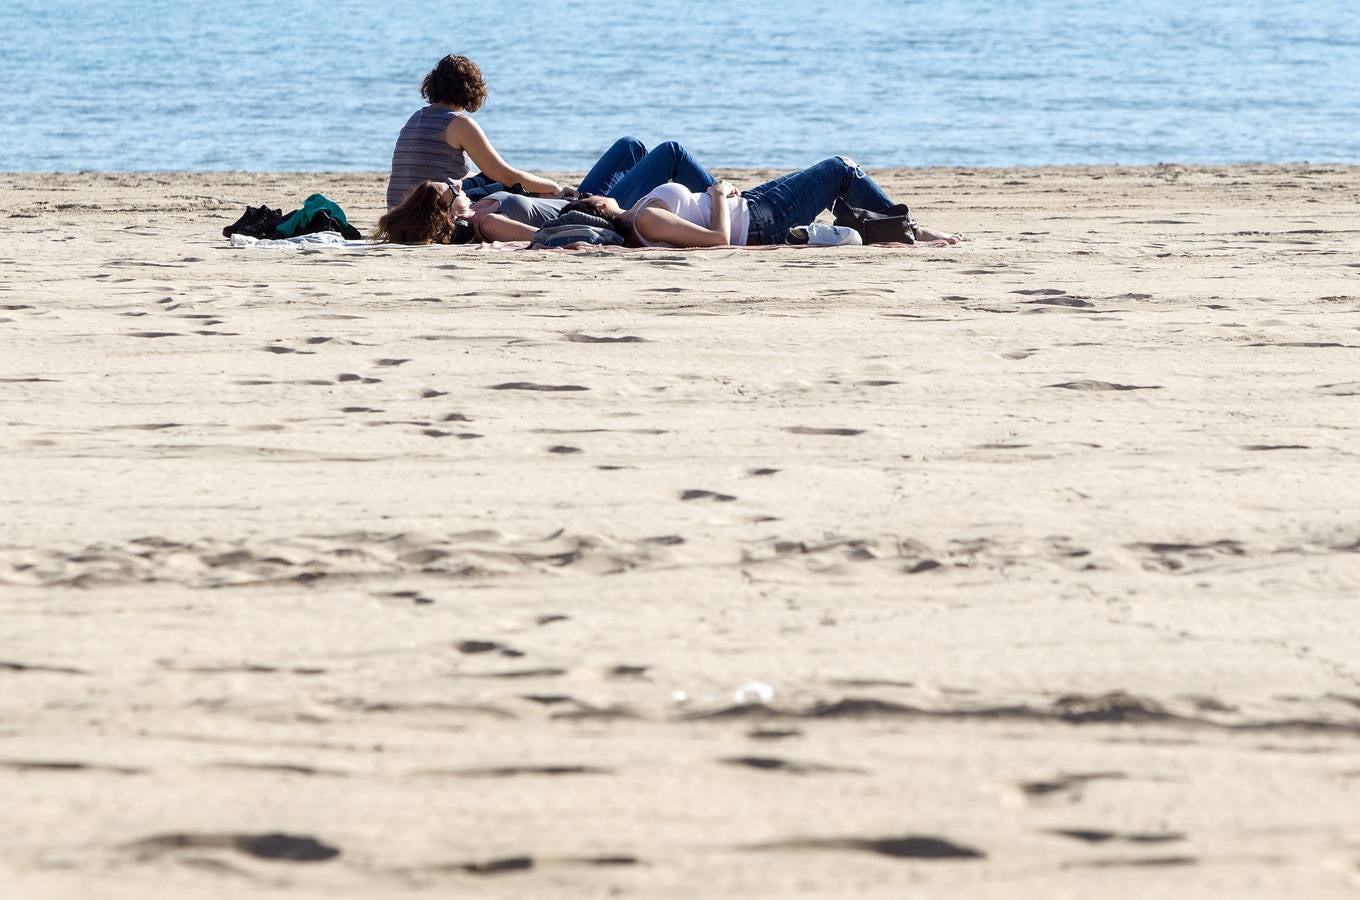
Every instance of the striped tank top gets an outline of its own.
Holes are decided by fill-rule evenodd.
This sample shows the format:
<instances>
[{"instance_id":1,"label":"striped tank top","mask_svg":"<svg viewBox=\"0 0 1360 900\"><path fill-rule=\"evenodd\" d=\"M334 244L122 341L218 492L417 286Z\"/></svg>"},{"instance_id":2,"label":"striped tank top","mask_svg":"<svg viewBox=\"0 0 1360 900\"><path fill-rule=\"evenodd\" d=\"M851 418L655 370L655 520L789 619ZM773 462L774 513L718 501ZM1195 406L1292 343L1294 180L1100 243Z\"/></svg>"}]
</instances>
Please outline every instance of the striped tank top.
<instances>
[{"instance_id":1,"label":"striped tank top","mask_svg":"<svg viewBox=\"0 0 1360 900\"><path fill-rule=\"evenodd\" d=\"M453 119L468 114L436 106L426 106L412 114L400 131L394 148L387 192L387 210L395 209L416 185L426 180L440 181L462 179L470 173L470 163L465 153L450 146L445 139L447 127Z\"/></svg>"}]
</instances>

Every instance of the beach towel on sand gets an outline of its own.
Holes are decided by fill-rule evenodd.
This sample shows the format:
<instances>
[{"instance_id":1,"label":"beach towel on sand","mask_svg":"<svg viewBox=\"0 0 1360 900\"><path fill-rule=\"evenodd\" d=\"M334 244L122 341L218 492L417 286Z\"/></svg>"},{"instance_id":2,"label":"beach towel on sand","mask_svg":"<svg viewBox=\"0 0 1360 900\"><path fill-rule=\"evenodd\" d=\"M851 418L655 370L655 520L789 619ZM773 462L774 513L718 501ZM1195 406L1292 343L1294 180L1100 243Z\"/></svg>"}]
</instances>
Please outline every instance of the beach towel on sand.
<instances>
[{"instance_id":1,"label":"beach towel on sand","mask_svg":"<svg viewBox=\"0 0 1360 900\"><path fill-rule=\"evenodd\" d=\"M234 248L303 248L316 252L316 248L323 247L359 248L385 247L390 245L363 239L346 239L340 233L333 231L320 231L283 239L261 239L241 233L233 234L230 238L230 245Z\"/></svg>"}]
</instances>

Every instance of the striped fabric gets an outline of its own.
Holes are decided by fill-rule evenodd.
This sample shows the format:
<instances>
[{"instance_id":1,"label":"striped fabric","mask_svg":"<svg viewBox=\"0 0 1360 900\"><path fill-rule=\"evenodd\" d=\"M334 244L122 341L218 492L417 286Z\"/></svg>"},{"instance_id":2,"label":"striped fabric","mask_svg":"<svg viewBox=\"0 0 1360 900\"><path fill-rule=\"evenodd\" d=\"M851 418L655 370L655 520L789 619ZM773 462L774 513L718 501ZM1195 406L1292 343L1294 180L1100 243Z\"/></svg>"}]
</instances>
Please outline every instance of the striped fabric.
<instances>
[{"instance_id":1,"label":"striped fabric","mask_svg":"<svg viewBox=\"0 0 1360 900\"><path fill-rule=\"evenodd\" d=\"M394 148L387 194L387 209L394 209L418 183L428 180L462 179L468 175L470 167L466 154L451 147L445 139L446 128L453 119L466 114L435 106L427 106L415 112L401 129Z\"/></svg>"}]
</instances>

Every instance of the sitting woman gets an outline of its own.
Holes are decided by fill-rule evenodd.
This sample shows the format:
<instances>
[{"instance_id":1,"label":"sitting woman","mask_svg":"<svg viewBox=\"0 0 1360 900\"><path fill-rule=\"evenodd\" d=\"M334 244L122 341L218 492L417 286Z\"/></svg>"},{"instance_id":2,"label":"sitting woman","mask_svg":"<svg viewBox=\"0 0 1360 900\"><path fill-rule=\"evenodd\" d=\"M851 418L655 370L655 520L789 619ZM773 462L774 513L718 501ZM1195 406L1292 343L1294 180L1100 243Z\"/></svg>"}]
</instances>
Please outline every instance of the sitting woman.
<instances>
[{"instance_id":1,"label":"sitting woman","mask_svg":"<svg viewBox=\"0 0 1360 900\"><path fill-rule=\"evenodd\" d=\"M374 239L406 244L463 243L469 240L496 241L529 240L537 230L556 218L568 204L565 200L539 198L499 191L474 202L458 183L440 179L419 181L401 202L379 220ZM615 198L619 204L631 206L655 188L673 181L687 189L701 191L715 181L680 144L669 140L648 153L637 139L623 137L606 152L581 182L582 192Z\"/></svg>"},{"instance_id":2,"label":"sitting woman","mask_svg":"<svg viewBox=\"0 0 1360 900\"><path fill-rule=\"evenodd\" d=\"M709 182L702 191L686 185L662 184L627 207L611 197L586 196L566 206L604 217L640 246L665 246L681 248L786 244L790 228L812 224L820 213L841 202L855 208L886 215L901 214L904 208L895 204L852 160L835 156L807 168L760 185L740 194L727 182ZM937 247L958 243L962 237L936 231L908 222L904 227L903 239Z\"/></svg>"},{"instance_id":3,"label":"sitting woman","mask_svg":"<svg viewBox=\"0 0 1360 900\"><path fill-rule=\"evenodd\" d=\"M387 191L387 207L394 210L419 183L431 180L460 185L466 190L487 193L517 183L525 193L548 196L568 196L571 192L552 180L525 172L508 164L497 152L481 128L471 116L485 101L487 92L481 71L473 61L464 56L448 55L424 79L420 92L429 104L413 113L401 130L396 141ZM480 169L480 175L469 177L472 163Z\"/></svg>"}]
</instances>

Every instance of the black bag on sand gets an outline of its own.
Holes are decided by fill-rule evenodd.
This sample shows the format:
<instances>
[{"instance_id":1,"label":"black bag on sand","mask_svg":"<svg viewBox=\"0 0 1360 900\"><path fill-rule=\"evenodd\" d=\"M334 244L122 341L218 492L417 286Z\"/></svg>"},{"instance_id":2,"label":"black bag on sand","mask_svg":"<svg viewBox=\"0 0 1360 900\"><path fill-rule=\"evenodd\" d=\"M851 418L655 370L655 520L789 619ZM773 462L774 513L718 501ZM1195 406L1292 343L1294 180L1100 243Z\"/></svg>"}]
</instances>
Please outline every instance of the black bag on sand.
<instances>
[{"instance_id":1,"label":"black bag on sand","mask_svg":"<svg viewBox=\"0 0 1360 900\"><path fill-rule=\"evenodd\" d=\"M237 233L260 239L268 239L274 237L275 228L284 217L280 209L272 209L265 205L257 207L247 207L246 212L233 224L223 229L223 236L228 238Z\"/></svg>"},{"instance_id":2,"label":"black bag on sand","mask_svg":"<svg viewBox=\"0 0 1360 900\"><path fill-rule=\"evenodd\" d=\"M832 206L836 225L848 227L858 232L865 244L880 243L897 243L914 244L916 223L912 219L907 204L896 204L886 213L877 213L849 206L844 200L838 198Z\"/></svg>"}]
</instances>

